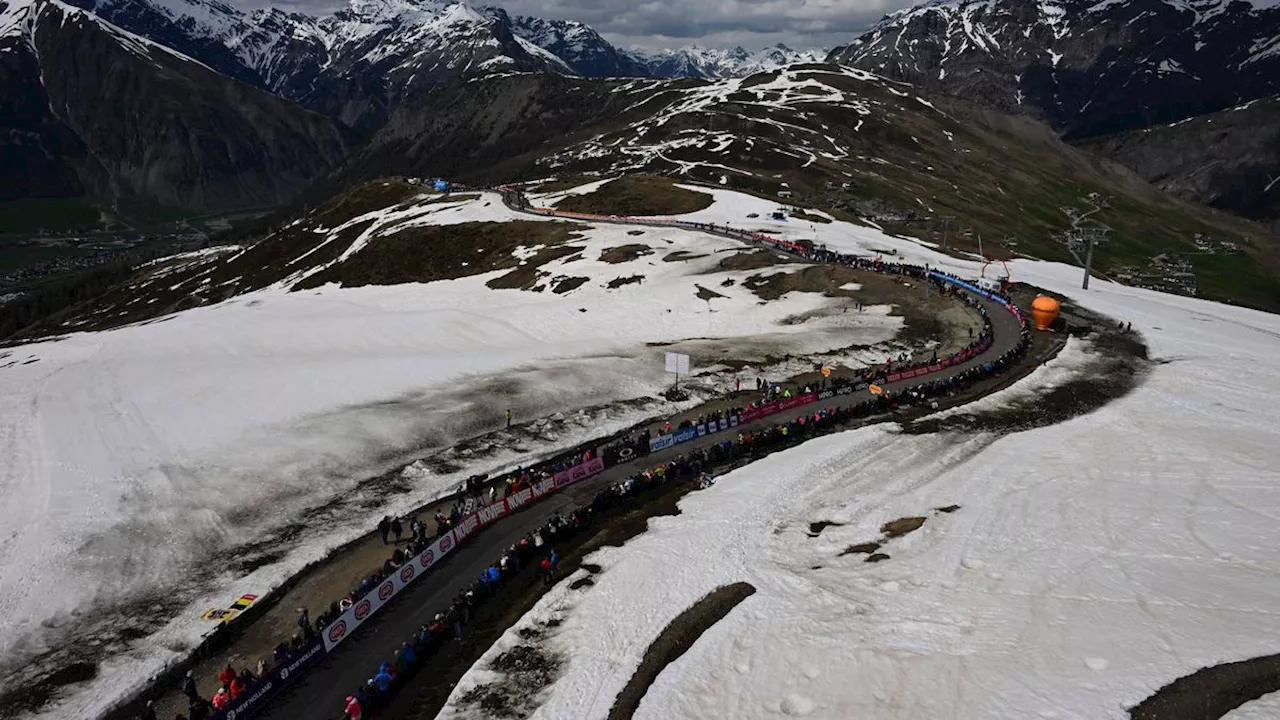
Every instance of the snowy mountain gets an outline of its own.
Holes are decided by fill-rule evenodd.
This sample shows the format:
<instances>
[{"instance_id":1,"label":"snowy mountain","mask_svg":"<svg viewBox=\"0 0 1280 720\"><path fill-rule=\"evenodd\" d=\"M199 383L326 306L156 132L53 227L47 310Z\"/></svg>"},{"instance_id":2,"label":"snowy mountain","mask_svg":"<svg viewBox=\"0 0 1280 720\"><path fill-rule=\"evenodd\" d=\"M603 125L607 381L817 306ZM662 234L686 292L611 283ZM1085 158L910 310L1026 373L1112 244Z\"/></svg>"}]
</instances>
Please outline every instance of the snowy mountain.
<instances>
[{"instance_id":1,"label":"snowy mountain","mask_svg":"<svg viewBox=\"0 0 1280 720\"><path fill-rule=\"evenodd\" d=\"M1280 6L1260 7L1237 0L938 0L891 14L851 44L834 50L828 59L976 100L1001 110L1026 113L1045 120L1069 137L1091 136L1173 121L1226 108L1280 91Z\"/></svg>"},{"instance_id":2,"label":"snowy mountain","mask_svg":"<svg viewBox=\"0 0 1280 720\"><path fill-rule=\"evenodd\" d=\"M524 16L508 17L504 11L496 8L489 8L485 10L508 22L516 35L553 54L565 62L575 72L586 77L642 77L650 74L645 65L629 54L616 48L588 26L580 22L552 20Z\"/></svg>"},{"instance_id":3,"label":"snowy mountain","mask_svg":"<svg viewBox=\"0 0 1280 720\"><path fill-rule=\"evenodd\" d=\"M78 0L88 10L131 32L188 54L222 73L253 84L335 118L366 134L377 128L392 109L409 96L445 79L490 72L573 71L555 55L514 34L506 16L480 11L464 4L429 0L351 0L348 6L329 15L313 16L268 7L248 14L213 0Z\"/></svg>"},{"instance_id":4,"label":"snowy mountain","mask_svg":"<svg viewBox=\"0 0 1280 720\"><path fill-rule=\"evenodd\" d=\"M281 204L342 159L353 142L349 132L330 119L238 81L177 49L155 42L60 0L8 0L0 6L0 166L0 201L32 197L88 197L117 207L162 206L201 211L216 211ZM154 6L131 5L134 20L167 30ZM228 56L205 44L207 60L234 69ZM211 24L227 17L210 11Z\"/></svg>"},{"instance_id":5,"label":"snowy mountain","mask_svg":"<svg viewBox=\"0 0 1280 720\"><path fill-rule=\"evenodd\" d=\"M657 77L680 77L713 78L741 77L795 63L822 62L827 54L824 49L796 51L780 43L756 52L749 51L739 46L727 49L706 48L695 46L654 51L632 50L629 54L647 70L647 74Z\"/></svg>"}]
</instances>

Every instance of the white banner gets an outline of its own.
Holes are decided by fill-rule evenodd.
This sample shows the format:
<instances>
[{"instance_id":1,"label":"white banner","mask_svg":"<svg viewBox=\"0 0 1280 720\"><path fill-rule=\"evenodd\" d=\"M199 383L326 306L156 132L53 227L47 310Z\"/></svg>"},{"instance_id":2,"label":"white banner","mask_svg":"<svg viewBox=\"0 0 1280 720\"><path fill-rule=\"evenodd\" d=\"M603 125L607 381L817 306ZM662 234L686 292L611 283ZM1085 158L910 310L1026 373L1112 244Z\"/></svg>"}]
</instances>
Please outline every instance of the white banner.
<instances>
[{"instance_id":1,"label":"white banner","mask_svg":"<svg viewBox=\"0 0 1280 720\"><path fill-rule=\"evenodd\" d=\"M682 353L667 352L665 355L665 368L667 372L682 374L689 374L690 370L690 356Z\"/></svg>"}]
</instances>

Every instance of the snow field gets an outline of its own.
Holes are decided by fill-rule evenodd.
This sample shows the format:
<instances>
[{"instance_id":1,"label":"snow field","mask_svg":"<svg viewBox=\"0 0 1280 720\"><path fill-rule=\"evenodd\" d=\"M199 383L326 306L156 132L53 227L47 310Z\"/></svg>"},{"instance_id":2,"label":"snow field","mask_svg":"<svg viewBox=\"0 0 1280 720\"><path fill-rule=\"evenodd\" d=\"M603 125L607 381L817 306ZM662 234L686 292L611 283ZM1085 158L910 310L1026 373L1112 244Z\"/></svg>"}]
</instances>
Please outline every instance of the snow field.
<instances>
[{"instance_id":1,"label":"snow field","mask_svg":"<svg viewBox=\"0 0 1280 720\"><path fill-rule=\"evenodd\" d=\"M1090 414L1019 434L899 436L888 427L870 427L815 440L719 478L713 487L685 497L678 516L654 518L647 533L587 559L602 566L592 588L569 594L562 582L521 624L559 612L565 619L541 644L564 661L561 677L540 695L534 719L602 719L650 644L676 615L718 586L744 580L758 589L659 676L640 705L636 718L773 717L937 719L1127 718L1129 709L1172 680L1206 666L1276 653L1280 632L1272 620L1280 600L1280 566L1271 550L1280 539L1280 451L1273 442L1280 385L1280 318L1263 313L1095 281L1090 292L1078 291L1079 269L1023 260L1011 265L1014 278L1062 292L1094 310L1134 323L1158 363L1138 389ZM833 223L818 230L818 241L849 252L894 243L905 257L975 276L978 265L944 258L921 246L874 237L871 231ZM1085 373L1089 348L1073 341L1062 354L1019 385L965 410L994 409ZM927 517L921 530L883 543L888 560L868 565L861 554L840 555L849 545L881 540L880 525L905 515ZM689 219L745 225L744 215L775 203L733 195ZM457 703L463 689L487 678L483 660L461 682L441 718L468 717ZM1269 717L1276 699L1271 695L1237 710L1233 717ZM812 538L809 522L840 522ZM959 504L951 515L933 509Z\"/></svg>"},{"instance_id":2,"label":"snow field","mask_svg":"<svg viewBox=\"0 0 1280 720\"><path fill-rule=\"evenodd\" d=\"M562 295L490 289L484 283L502 272L427 284L288 292L279 287L134 326L23 346L13 352L39 361L0 369L0 525L8 531L0 540L0 678L47 651L101 642L99 675L46 708L50 717L94 716L191 646L209 628L197 615L248 591L261 595L312 561L370 528L383 513L404 511L450 490L463 476L520 460L514 451L499 453L451 476L414 472L412 492L330 514L282 546L280 557L244 576L230 571L228 551L245 542L268 543L308 510L367 496L357 485L422 453L497 427L507 406L522 420L656 393L668 384L659 349L644 345L692 338L764 341L800 352L824 352L858 343L874 345L890 341L901 323L878 307L859 314L834 314L793 325L783 320L828 306L818 294L793 293L765 304L739 284L756 271L705 274L740 244L695 233L651 227L634 237L622 226L602 225L586 231L580 258L555 261L541 268L554 275L589 277L589 283ZM368 241L400 224L512 219L496 195L381 214ZM140 604L163 629L128 650L114 643L114 614ZM641 418L621 411L607 421L527 450L548 451L628 426ZM617 265L597 260L606 247L650 243L656 253ZM644 282L609 290L610 279L640 274ZM680 250L706 257L663 263L663 255ZM696 284L712 288L728 297L699 301Z\"/></svg>"}]
</instances>

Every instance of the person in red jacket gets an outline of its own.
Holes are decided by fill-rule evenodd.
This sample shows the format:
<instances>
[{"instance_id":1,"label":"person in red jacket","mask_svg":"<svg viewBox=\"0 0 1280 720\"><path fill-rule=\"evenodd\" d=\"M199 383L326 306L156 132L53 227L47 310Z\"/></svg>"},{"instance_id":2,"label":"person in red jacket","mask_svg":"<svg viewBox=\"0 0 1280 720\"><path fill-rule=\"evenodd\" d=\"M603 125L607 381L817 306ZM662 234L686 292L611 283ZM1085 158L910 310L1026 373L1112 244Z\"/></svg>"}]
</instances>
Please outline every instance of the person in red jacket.
<instances>
[{"instance_id":1,"label":"person in red jacket","mask_svg":"<svg viewBox=\"0 0 1280 720\"><path fill-rule=\"evenodd\" d=\"M221 671L219 673L217 677L221 685L225 688L229 687L233 680L235 680L238 674L229 662L226 667Z\"/></svg>"},{"instance_id":2,"label":"person in red jacket","mask_svg":"<svg viewBox=\"0 0 1280 720\"><path fill-rule=\"evenodd\" d=\"M231 699L226 688L219 688L213 699L213 703L215 710L222 710L229 704Z\"/></svg>"},{"instance_id":3,"label":"person in red jacket","mask_svg":"<svg viewBox=\"0 0 1280 720\"><path fill-rule=\"evenodd\" d=\"M233 679L229 686L229 692L231 699L238 699L245 689L244 683L238 678Z\"/></svg>"},{"instance_id":4,"label":"person in red jacket","mask_svg":"<svg viewBox=\"0 0 1280 720\"><path fill-rule=\"evenodd\" d=\"M356 697L352 696L346 697L345 716L348 720L361 720L362 716L362 708Z\"/></svg>"}]
</instances>

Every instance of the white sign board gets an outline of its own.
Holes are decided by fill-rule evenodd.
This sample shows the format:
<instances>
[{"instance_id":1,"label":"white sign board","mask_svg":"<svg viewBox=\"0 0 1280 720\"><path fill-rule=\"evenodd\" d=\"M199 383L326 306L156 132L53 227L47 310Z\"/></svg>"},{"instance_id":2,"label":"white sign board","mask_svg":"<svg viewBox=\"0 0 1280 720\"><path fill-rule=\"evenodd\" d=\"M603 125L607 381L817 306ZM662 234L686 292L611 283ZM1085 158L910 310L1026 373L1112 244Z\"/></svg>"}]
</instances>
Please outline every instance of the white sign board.
<instances>
[{"instance_id":1,"label":"white sign board","mask_svg":"<svg viewBox=\"0 0 1280 720\"><path fill-rule=\"evenodd\" d=\"M669 372L686 375L690 373L690 356L682 353L667 352L665 359L665 370Z\"/></svg>"}]
</instances>

